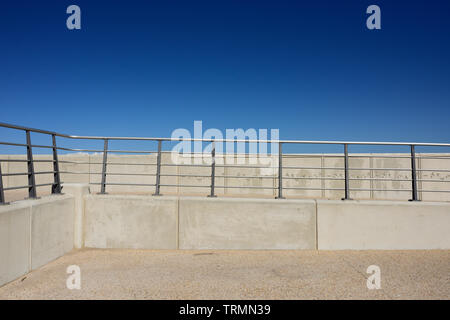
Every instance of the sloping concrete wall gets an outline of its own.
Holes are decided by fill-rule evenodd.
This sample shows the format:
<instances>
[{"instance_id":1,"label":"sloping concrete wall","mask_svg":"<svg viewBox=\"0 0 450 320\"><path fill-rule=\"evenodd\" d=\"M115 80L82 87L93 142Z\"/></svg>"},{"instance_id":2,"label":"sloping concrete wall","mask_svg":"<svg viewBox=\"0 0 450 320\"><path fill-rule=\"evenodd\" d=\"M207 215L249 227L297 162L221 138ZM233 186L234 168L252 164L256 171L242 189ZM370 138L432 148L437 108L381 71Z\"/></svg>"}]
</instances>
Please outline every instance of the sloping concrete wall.
<instances>
[{"instance_id":1,"label":"sloping concrete wall","mask_svg":"<svg viewBox=\"0 0 450 320\"><path fill-rule=\"evenodd\" d=\"M399 249L450 249L450 203L390 201L347 201L317 200L318 250L350 250L384 249L388 250Z\"/></svg>"},{"instance_id":2,"label":"sloping concrete wall","mask_svg":"<svg viewBox=\"0 0 450 320\"><path fill-rule=\"evenodd\" d=\"M0 207L0 286L63 255L73 249L74 215L74 198L70 195L58 195L45 197L37 200L25 200Z\"/></svg>"}]
</instances>

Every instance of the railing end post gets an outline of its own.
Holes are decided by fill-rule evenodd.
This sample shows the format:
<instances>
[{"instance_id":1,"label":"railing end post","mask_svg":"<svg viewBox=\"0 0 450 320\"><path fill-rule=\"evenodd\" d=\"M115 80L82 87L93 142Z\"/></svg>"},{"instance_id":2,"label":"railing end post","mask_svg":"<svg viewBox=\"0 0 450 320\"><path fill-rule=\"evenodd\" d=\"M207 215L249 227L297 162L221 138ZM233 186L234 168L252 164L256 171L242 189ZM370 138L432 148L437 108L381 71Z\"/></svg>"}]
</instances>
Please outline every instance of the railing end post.
<instances>
[{"instance_id":1,"label":"railing end post","mask_svg":"<svg viewBox=\"0 0 450 320\"><path fill-rule=\"evenodd\" d=\"M30 132L30 130L26 130L26 137L27 153L28 181L28 189L29 197L27 198L33 199L37 199L36 185L35 178L34 166L32 148Z\"/></svg>"},{"instance_id":2,"label":"railing end post","mask_svg":"<svg viewBox=\"0 0 450 320\"><path fill-rule=\"evenodd\" d=\"M345 190L344 197L340 200L352 200L350 197L350 191L349 178L350 180L349 173L349 162L348 149L348 145L346 142L344 145L344 168Z\"/></svg>"},{"instance_id":3,"label":"railing end post","mask_svg":"<svg viewBox=\"0 0 450 320\"><path fill-rule=\"evenodd\" d=\"M58 159L56 141L56 135L52 133L52 141L53 161L53 167L54 181L53 181L51 193L54 194L62 194L62 189L60 177L59 163Z\"/></svg>"},{"instance_id":4,"label":"railing end post","mask_svg":"<svg viewBox=\"0 0 450 320\"><path fill-rule=\"evenodd\" d=\"M418 197L417 186L416 166L415 150L415 146L413 145L410 146L411 160L411 171L412 197L409 201L420 201Z\"/></svg>"},{"instance_id":5,"label":"railing end post","mask_svg":"<svg viewBox=\"0 0 450 320\"><path fill-rule=\"evenodd\" d=\"M282 148L282 143L278 141L278 148L279 146L278 153L278 195L274 198L277 199L285 199L285 197L283 197L283 178L282 167L283 169L282 160L282 153L283 155Z\"/></svg>"},{"instance_id":6,"label":"railing end post","mask_svg":"<svg viewBox=\"0 0 450 320\"><path fill-rule=\"evenodd\" d=\"M4 205L9 204L9 203L5 201L4 191L3 184L3 180L1 166L1 161L0 164L0 205Z\"/></svg>"},{"instance_id":7,"label":"railing end post","mask_svg":"<svg viewBox=\"0 0 450 320\"><path fill-rule=\"evenodd\" d=\"M161 160L162 144L162 140L158 140L158 146L157 161L156 174L155 193L154 192L153 196L161 196L160 189L160 185L161 185L160 181L161 173Z\"/></svg>"},{"instance_id":8,"label":"railing end post","mask_svg":"<svg viewBox=\"0 0 450 320\"><path fill-rule=\"evenodd\" d=\"M106 178L107 172L106 174L107 166L107 162L108 144L108 139L104 139L103 162L102 160L102 173L101 190L99 194L106 194Z\"/></svg>"},{"instance_id":9,"label":"railing end post","mask_svg":"<svg viewBox=\"0 0 450 320\"><path fill-rule=\"evenodd\" d=\"M211 176L210 195L209 193L208 197L212 198L216 197L215 192L215 164L216 166L215 159L215 141L212 141L211 148Z\"/></svg>"}]
</instances>

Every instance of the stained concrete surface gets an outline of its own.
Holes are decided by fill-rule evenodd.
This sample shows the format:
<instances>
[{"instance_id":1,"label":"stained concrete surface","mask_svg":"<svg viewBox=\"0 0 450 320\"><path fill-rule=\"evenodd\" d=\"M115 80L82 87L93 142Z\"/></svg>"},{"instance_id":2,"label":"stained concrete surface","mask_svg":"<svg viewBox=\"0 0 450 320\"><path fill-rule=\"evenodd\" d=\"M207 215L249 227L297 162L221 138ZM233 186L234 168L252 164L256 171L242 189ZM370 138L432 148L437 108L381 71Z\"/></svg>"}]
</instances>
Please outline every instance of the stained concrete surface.
<instances>
[{"instance_id":1,"label":"stained concrete surface","mask_svg":"<svg viewBox=\"0 0 450 320\"><path fill-rule=\"evenodd\" d=\"M84 249L74 251L0 288L0 299L450 299L450 250L390 251L303 251L291 250L275 251L163 250L97 249ZM69 290L66 286L67 277L66 268L75 264L81 268L81 290ZM367 290L366 282L369 275L366 271L369 265L378 265L381 270L381 290Z\"/></svg>"}]
</instances>

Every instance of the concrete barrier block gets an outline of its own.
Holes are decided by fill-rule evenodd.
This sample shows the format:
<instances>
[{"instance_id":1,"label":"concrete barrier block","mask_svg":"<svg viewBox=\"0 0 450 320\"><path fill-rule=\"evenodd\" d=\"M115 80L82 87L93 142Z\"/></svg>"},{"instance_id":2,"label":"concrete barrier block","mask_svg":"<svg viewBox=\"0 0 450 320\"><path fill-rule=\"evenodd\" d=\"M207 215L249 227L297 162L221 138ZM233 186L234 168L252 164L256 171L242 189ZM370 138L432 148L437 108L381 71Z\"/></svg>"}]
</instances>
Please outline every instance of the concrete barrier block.
<instances>
[{"instance_id":1,"label":"concrete barrier block","mask_svg":"<svg viewBox=\"0 0 450 320\"><path fill-rule=\"evenodd\" d=\"M35 269L59 257L73 249L74 239L74 197L70 195L59 195L57 196L52 196L33 201L31 207L31 268Z\"/></svg>"},{"instance_id":2,"label":"concrete barrier block","mask_svg":"<svg viewBox=\"0 0 450 320\"><path fill-rule=\"evenodd\" d=\"M17 278L22 275L26 274L30 269L30 207L27 202L22 204L17 204L4 206L0 206L0 286Z\"/></svg>"},{"instance_id":3,"label":"concrete barrier block","mask_svg":"<svg viewBox=\"0 0 450 320\"><path fill-rule=\"evenodd\" d=\"M359 201L355 200L349 201L317 200L318 249L327 250L354 250L379 249L383 250L410 249L450 249L450 203L387 201Z\"/></svg>"},{"instance_id":4,"label":"concrete barrier block","mask_svg":"<svg viewBox=\"0 0 450 320\"><path fill-rule=\"evenodd\" d=\"M315 202L311 200L294 200L217 198L211 199L206 198L202 199L196 198L181 197L179 209L179 249L316 249L315 234L316 223L315 212Z\"/></svg>"},{"instance_id":5,"label":"concrete barrier block","mask_svg":"<svg viewBox=\"0 0 450 320\"><path fill-rule=\"evenodd\" d=\"M177 212L178 200L174 197L164 196L160 197L154 196L148 196L92 195L85 196L85 246L95 248L130 248L153 249L177 249Z\"/></svg>"},{"instance_id":6,"label":"concrete barrier block","mask_svg":"<svg viewBox=\"0 0 450 320\"><path fill-rule=\"evenodd\" d=\"M84 196L90 193L90 188L88 184L78 184L72 183L68 184L64 183L63 186L63 192L70 195L74 196L74 248L82 248L84 245L84 229L83 231L84 223L83 224L84 217Z\"/></svg>"}]
</instances>

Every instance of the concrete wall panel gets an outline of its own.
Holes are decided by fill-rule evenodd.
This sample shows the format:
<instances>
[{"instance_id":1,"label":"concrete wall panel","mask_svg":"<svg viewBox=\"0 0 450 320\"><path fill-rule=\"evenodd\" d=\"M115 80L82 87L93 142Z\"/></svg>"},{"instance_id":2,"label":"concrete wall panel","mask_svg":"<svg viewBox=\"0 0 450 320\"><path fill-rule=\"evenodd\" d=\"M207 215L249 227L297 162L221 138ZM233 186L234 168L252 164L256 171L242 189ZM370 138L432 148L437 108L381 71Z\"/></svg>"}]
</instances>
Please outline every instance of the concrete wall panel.
<instances>
[{"instance_id":1,"label":"concrete wall panel","mask_svg":"<svg viewBox=\"0 0 450 320\"><path fill-rule=\"evenodd\" d=\"M130 248L153 249L177 249L177 208L178 202L177 198L165 196L160 197L154 196L134 196L128 195L124 196L114 195L89 195L85 197L85 246L97 248Z\"/></svg>"},{"instance_id":2,"label":"concrete wall panel","mask_svg":"<svg viewBox=\"0 0 450 320\"><path fill-rule=\"evenodd\" d=\"M32 249L31 266L33 270L59 257L73 249L74 241L74 198L69 195L63 195L59 196L51 196L44 199L32 201L32 218L31 239Z\"/></svg>"},{"instance_id":3,"label":"concrete wall panel","mask_svg":"<svg viewBox=\"0 0 450 320\"><path fill-rule=\"evenodd\" d=\"M7 283L55 259L72 250L74 241L73 233L74 227L74 198L69 195L48 196L37 200L25 200L16 202L0 207L0 285Z\"/></svg>"},{"instance_id":4,"label":"concrete wall panel","mask_svg":"<svg viewBox=\"0 0 450 320\"><path fill-rule=\"evenodd\" d=\"M30 265L29 261L30 255L30 207L26 204L20 204L16 205L0 206L0 286L17 278L30 270Z\"/></svg>"},{"instance_id":5,"label":"concrete wall panel","mask_svg":"<svg viewBox=\"0 0 450 320\"><path fill-rule=\"evenodd\" d=\"M179 249L315 249L315 201L306 200L231 199L203 199L182 197L180 201L179 214Z\"/></svg>"},{"instance_id":6,"label":"concrete wall panel","mask_svg":"<svg viewBox=\"0 0 450 320\"><path fill-rule=\"evenodd\" d=\"M335 201L317 200L318 249L329 250L349 250L384 249L388 250L401 249L450 249L450 204L446 203L385 201Z\"/></svg>"}]
</instances>

